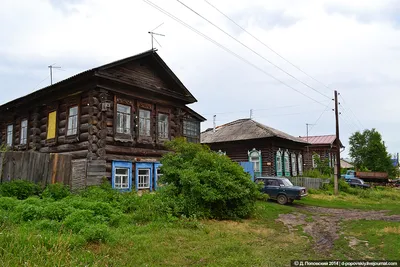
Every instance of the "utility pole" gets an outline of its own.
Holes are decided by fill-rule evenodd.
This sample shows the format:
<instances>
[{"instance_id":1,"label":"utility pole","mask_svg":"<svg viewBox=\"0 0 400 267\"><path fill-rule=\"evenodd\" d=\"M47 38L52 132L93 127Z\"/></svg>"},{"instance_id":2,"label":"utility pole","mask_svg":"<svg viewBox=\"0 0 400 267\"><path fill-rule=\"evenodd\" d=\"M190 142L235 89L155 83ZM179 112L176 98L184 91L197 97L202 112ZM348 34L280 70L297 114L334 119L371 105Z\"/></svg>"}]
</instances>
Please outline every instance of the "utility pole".
<instances>
[{"instance_id":1,"label":"utility pole","mask_svg":"<svg viewBox=\"0 0 400 267\"><path fill-rule=\"evenodd\" d=\"M62 68L58 66L54 66L54 63L53 65L49 65L48 67L50 71L50 75L51 85L53 84L53 71L52 73L53 68L60 69Z\"/></svg>"},{"instance_id":2,"label":"utility pole","mask_svg":"<svg viewBox=\"0 0 400 267\"><path fill-rule=\"evenodd\" d=\"M309 130L309 126L312 126L316 124L312 124L306 123L306 133L307 139L306 139L308 143Z\"/></svg>"},{"instance_id":3,"label":"utility pole","mask_svg":"<svg viewBox=\"0 0 400 267\"><path fill-rule=\"evenodd\" d=\"M250 119L252 119L253 115L253 109L250 109Z\"/></svg>"},{"instance_id":4,"label":"utility pole","mask_svg":"<svg viewBox=\"0 0 400 267\"><path fill-rule=\"evenodd\" d=\"M338 195L338 182L340 178L341 169L340 162L340 154L341 146L340 148L339 129L339 119L338 100L338 94L336 90L334 92L335 109L336 129L336 145L337 149L336 156L336 174L334 177L334 194L337 195Z\"/></svg>"}]
</instances>

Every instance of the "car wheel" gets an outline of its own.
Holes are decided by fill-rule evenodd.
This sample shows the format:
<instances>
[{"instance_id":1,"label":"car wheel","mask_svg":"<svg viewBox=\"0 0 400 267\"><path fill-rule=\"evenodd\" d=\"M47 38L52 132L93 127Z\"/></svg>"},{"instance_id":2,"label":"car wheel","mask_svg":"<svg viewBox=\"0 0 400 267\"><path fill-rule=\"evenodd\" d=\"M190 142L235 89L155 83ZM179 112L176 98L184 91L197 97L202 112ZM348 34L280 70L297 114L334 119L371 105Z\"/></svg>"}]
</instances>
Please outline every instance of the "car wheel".
<instances>
[{"instance_id":1,"label":"car wheel","mask_svg":"<svg viewBox=\"0 0 400 267\"><path fill-rule=\"evenodd\" d=\"M288 198L284 195L283 196L282 194L277 197L277 202L282 205L284 205L288 202Z\"/></svg>"}]
</instances>

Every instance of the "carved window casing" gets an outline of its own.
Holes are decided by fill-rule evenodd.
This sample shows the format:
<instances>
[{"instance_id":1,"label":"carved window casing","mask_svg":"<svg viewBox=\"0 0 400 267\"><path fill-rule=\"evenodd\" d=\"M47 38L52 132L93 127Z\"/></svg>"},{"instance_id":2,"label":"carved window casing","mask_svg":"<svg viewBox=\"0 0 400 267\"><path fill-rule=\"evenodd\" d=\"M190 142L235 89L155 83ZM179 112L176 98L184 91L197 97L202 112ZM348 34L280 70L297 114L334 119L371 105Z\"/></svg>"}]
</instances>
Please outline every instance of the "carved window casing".
<instances>
[{"instance_id":1,"label":"carved window casing","mask_svg":"<svg viewBox=\"0 0 400 267\"><path fill-rule=\"evenodd\" d=\"M131 107L127 105L117 104L117 110L116 127L116 131L117 133L126 134L131 134Z\"/></svg>"}]
</instances>

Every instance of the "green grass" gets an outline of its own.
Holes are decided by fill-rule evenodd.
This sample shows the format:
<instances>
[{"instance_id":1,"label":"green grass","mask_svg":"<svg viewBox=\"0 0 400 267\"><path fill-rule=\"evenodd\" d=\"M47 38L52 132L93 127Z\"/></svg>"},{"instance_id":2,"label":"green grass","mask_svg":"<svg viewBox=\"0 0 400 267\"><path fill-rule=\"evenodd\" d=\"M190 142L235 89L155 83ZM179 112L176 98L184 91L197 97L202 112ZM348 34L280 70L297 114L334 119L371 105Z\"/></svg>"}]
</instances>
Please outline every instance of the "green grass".
<instances>
[{"instance_id":1,"label":"green grass","mask_svg":"<svg viewBox=\"0 0 400 267\"><path fill-rule=\"evenodd\" d=\"M225 221L180 219L172 222L165 222L135 223L127 221L118 227L109 227L110 237L106 242L88 242L78 234L70 233L60 230L56 233L51 229L38 229L37 222L27 222L23 224L4 222L0 229L0 266L6 266L106 266L154 266L158 265L175 266L185 266L189 265L202 266L287 266L290 259L301 258L317 258L312 249L310 242L299 234L289 232L284 225L275 221L279 214L291 212L295 208L288 206L281 206L272 202L259 202L253 219L238 221ZM3 216L8 214L3 212Z\"/></svg>"},{"instance_id":2,"label":"green grass","mask_svg":"<svg viewBox=\"0 0 400 267\"><path fill-rule=\"evenodd\" d=\"M400 223L398 222L370 221L362 220L357 221L343 222L343 233L340 238L335 244L336 249L334 255L340 258L344 257L348 258L357 259L394 260L398 260L400 256ZM349 243L352 239L354 243L349 247Z\"/></svg>"},{"instance_id":3,"label":"green grass","mask_svg":"<svg viewBox=\"0 0 400 267\"><path fill-rule=\"evenodd\" d=\"M379 188L377 189L358 189L354 191L358 194L351 194L343 192L340 192L339 196L335 196L329 192L321 191L316 191L299 201L296 201L297 204L304 205L308 205L332 208L337 208L371 210L386 210L390 211L389 214L400 214L400 194L400 190L389 188Z\"/></svg>"}]
</instances>

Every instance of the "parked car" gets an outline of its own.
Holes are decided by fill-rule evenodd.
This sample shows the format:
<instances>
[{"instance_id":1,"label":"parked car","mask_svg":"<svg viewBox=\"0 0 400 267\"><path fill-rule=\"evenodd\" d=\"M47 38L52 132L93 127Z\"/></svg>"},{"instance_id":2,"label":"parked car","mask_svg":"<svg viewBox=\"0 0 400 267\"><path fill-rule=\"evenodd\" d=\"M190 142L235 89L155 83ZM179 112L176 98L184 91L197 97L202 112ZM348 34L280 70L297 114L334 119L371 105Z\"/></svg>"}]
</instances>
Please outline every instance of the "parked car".
<instances>
[{"instance_id":1,"label":"parked car","mask_svg":"<svg viewBox=\"0 0 400 267\"><path fill-rule=\"evenodd\" d=\"M254 181L259 182L263 182L264 186L262 189L262 192L268 194L269 198L272 199L277 200L278 203L284 205L288 203L292 203L295 200L299 200L303 197L307 196L307 191L305 187L294 186L287 178L273 177L259 177Z\"/></svg>"},{"instance_id":2,"label":"parked car","mask_svg":"<svg viewBox=\"0 0 400 267\"><path fill-rule=\"evenodd\" d=\"M370 185L366 183L361 179L357 178L352 178L350 179L346 179L346 181L349 185L353 187L366 188L370 188Z\"/></svg>"}]
</instances>

